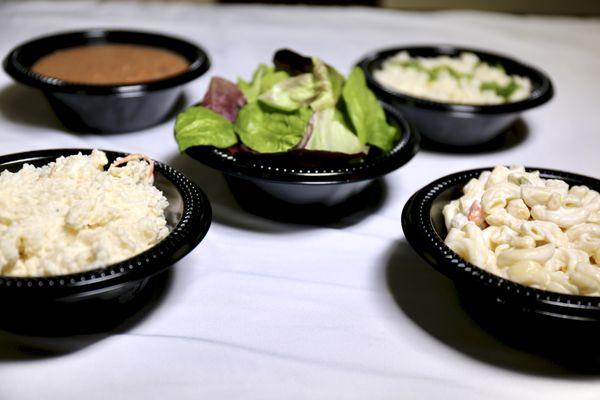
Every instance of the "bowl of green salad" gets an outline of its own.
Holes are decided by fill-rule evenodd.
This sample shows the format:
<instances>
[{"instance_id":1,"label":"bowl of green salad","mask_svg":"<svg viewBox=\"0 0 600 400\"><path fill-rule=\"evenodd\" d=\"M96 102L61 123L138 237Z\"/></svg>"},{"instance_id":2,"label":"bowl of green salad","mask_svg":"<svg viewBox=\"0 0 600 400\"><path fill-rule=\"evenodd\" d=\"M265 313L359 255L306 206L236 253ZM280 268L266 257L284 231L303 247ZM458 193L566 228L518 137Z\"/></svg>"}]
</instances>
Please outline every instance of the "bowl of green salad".
<instances>
[{"instance_id":1,"label":"bowl of green salad","mask_svg":"<svg viewBox=\"0 0 600 400\"><path fill-rule=\"evenodd\" d=\"M508 57L484 51L447 45L437 46L421 46L397 47L376 51L366 56L357 64L364 72L369 86L379 98L407 116L428 143L462 147L480 145L490 141L513 125L522 112L546 103L553 97L553 86L548 76L539 70Z\"/></svg>"},{"instance_id":2,"label":"bowl of green salad","mask_svg":"<svg viewBox=\"0 0 600 400\"><path fill-rule=\"evenodd\" d=\"M399 112L379 101L368 87L362 69L354 68L346 78L333 67L316 57L307 57L283 48L274 54L272 65L259 64L249 81L239 78L236 83L214 76L202 101L179 114L175 126L175 138L181 152L206 165L222 172L236 197L249 196L253 193L261 193L286 204L305 206L320 205L328 207L337 205L356 195L374 181L406 164L418 152L419 136Z\"/></svg>"}]
</instances>

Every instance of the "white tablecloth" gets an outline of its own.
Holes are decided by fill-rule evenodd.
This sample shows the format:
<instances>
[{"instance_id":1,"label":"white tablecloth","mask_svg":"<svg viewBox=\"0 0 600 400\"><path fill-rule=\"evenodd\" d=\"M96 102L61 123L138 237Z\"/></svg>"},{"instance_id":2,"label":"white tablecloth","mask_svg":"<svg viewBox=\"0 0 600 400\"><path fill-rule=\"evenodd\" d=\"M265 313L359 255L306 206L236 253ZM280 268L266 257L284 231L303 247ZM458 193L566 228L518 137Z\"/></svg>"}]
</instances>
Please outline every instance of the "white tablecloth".
<instances>
[{"instance_id":1,"label":"white tablecloth","mask_svg":"<svg viewBox=\"0 0 600 400\"><path fill-rule=\"evenodd\" d=\"M381 208L367 218L342 225L319 227L283 224L247 214L236 205L221 176L178 154L172 135L173 120L142 132L107 136L71 134L61 127L38 92L14 84L6 74L0 72L0 154L57 147L93 147L145 153L185 171L207 192L214 208L214 221L206 240L175 267L171 284L158 305L136 323L109 334L68 338L78 346L74 351L48 355L21 349L19 337L0 334L0 399L133 399L187 399L210 398L290 399L319 398L370 399L442 398L447 399L600 399L600 383L596 375L577 375L543 358L507 347L479 328L458 305L452 284L420 260L405 242L399 219L407 197L429 181L454 171L497 164L521 164L560 169L599 176L600 21L593 19L517 16L468 12L406 13L360 8L337 8L210 6L78 2L0 3L0 55L27 39L54 31L94 27L140 28L175 34L200 44L209 52L214 65L207 75L186 87L189 102L201 99L210 75L248 76L259 62L269 61L274 50L283 46L319 56L345 72L366 52L391 45L427 43L451 43L491 49L539 66L553 78L557 97L547 105L524 114L525 128L516 137L517 144L494 151L463 155L421 151L411 163L386 177L387 195Z\"/></svg>"}]
</instances>

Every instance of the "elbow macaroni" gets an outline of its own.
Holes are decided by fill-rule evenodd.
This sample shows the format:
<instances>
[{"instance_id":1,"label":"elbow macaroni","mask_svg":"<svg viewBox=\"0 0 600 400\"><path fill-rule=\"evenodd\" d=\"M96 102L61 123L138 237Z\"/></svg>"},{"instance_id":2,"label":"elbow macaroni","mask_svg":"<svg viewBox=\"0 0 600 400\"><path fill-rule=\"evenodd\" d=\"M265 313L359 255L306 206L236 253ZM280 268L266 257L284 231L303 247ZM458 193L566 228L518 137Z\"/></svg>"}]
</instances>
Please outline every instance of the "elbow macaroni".
<instances>
[{"instance_id":1,"label":"elbow macaroni","mask_svg":"<svg viewBox=\"0 0 600 400\"><path fill-rule=\"evenodd\" d=\"M565 181L540 178L538 171L527 173L523 167L507 167L499 166L492 171L483 172L478 179L471 179L463 189L463 196L444 206L443 213L448 233L445 242L451 249L468 261L489 272L521 284L541 289L562 293L600 296L600 193L583 186L569 187Z\"/></svg>"}]
</instances>

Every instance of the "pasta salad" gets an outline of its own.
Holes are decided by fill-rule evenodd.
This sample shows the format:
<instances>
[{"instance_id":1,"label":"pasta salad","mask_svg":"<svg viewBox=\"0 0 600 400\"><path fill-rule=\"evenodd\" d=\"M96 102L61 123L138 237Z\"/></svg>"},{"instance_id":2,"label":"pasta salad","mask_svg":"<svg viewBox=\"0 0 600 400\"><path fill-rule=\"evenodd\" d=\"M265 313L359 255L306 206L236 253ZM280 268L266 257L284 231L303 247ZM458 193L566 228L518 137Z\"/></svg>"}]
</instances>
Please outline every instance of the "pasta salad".
<instances>
[{"instance_id":1,"label":"pasta salad","mask_svg":"<svg viewBox=\"0 0 600 400\"><path fill-rule=\"evenodd\" d=\"M524 167L510 167L497 166L491 171L485 171L476 179L471 179L463 189L463 196L447 204L442 211L448 232L445 242L447 246L471 263L493 274L530 287L561 293L600 296L600 194L585 186L571 186L561 180L541 178L539 171L526 172Z\"/></svg>"}]
</instances>

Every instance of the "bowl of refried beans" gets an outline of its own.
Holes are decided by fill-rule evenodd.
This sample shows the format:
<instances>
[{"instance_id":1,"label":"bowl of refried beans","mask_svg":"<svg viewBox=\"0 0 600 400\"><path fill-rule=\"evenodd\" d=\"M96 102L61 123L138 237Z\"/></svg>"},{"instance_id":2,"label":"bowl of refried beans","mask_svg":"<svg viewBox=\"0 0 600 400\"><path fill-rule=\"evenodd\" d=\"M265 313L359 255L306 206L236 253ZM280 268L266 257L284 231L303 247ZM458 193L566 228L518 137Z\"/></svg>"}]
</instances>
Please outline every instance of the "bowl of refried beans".
<instances>
[{"instance_id":1,"label":"bowl of refried beans","mask_svg":"<svg viewBox=\"0 0 600 400\"><path fill-rule=\"evenodd\" d=\"M199 77L208 70L210 63L208 56L199 46L177 38L154 33L107 30L91 30L56 34L32 40L13 49L4 60L4 70L18 82L42 90L57 116L66 128L77 132L114 133L136 131L156 125L169 117L181 96L183 85Z\"/></svg>"}]
</instances>

